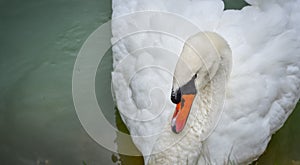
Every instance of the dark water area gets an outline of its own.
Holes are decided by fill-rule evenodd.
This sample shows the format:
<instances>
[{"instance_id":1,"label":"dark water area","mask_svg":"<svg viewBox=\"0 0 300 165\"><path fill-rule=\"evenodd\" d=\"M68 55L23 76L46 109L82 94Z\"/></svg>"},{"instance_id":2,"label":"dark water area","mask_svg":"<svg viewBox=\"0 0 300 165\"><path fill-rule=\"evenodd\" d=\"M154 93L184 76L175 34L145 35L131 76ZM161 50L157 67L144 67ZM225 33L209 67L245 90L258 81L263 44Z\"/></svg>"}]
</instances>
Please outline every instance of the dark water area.
<instances>
[{"instance_id":1,"label":"dark water area","mask_svg":"<svg viewBox=\"0 0 300 165\"><path fill-rule=\"evenodd\" d=\"M0 165L64 165L68 164L77 165L123 164L128 165L143 164L143 158L121 155L108 150L92 140L83 128L76 114L72 97L72 73L76 57L81 47L90 34L101 25L111 19L111 0L105 0L23 0L0 0L0 124ZM300 106L298 106L280 131L274 135L264 155L258 160L256 164L272 164L277 165L300 164L300 126L298 121L300 117ZM110 50L103 58L97 70L96 83L96 92L98 101L107 120L118 130L128 133L115 106L111 93L111 85L112 55ZM137 150L133 144L116 137L115 142L118 149L125 148L131 150ZM225 0L227 8L239 9L247 3L237 0Z\"/></svg>"}]
</instances>

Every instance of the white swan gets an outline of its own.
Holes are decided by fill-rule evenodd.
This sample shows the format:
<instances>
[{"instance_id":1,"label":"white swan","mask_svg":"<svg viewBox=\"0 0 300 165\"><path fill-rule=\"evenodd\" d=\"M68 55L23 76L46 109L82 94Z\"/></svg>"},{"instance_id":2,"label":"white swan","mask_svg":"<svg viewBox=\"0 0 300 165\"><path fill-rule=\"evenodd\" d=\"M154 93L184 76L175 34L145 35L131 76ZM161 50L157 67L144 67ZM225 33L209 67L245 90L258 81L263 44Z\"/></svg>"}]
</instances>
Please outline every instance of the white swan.
<instances>
[{"instance_id":1,"label":"white swan","mask_svg":"<svg viewBox=\"0 0 300 165\"><path fill-rule=\"evenodd\" d=\"M114 90L118 107L124 121L131 133L134 142L146 158L144 163L155 164L224 164L232 162L239 164L247 164L258 158L264 151L273 133L281 127L294 108L299 99L300 89L300 21L300 0L294 0L247 0L252 6L245 7L240 11L223 11L224 6L221 0L183 1L158 1L134 0L128 1L114 0L112 30L113 35L114 71L112 75ZM188 120L179 121L173 114L175 105L169 100L173 83L174 94L173 102L182 100L175 97L179 88L183 90L181 98L186 99L184 94L191 94L195 96ZM173 37L164 33L145 33L151 30L167 32L180 37ZM161 15L152 11L174 12L179 18L165 13ZM185 24L182 18L189 19L198 29ZM133 16L119 17L127 14L145 10L153 12L141 12ZM187 104L177 106L178 110L181 106L184 111L189 109ZM173 54L181 54L177 65L177 59Z\"/></svg>"},{"instance_id":2,"label":"white swan","mask_svg":"<svg viewBox=\"0 0 300 165\"><path fill-rule=\"evenodd\" d=\"M199 159L204 149L202 146L203 141L214 128L223 108L225 92L231 89L225 90L227 85L226 86L231 70L231 51L225 40L215 33L209 32L199 32L188 39L185 44L180 56L175 70L173 82L172 95L171 100L178 105L177 106L171 122L160 135L155 144L153 150L154 154L150 157L150 164L196 164L196 162L203 164L207 162L209 163L212 161L202 156L204 160ZM172 139L177 139L179 136L175 134L182 133L184 127L186 131L183 133L184 137L174 144ZM185 124L188 118L189 120L186 127ZM209 153L209 149L205 152ZM189 152L183 152L187 150Z\"/></svg>"}]
</instances>

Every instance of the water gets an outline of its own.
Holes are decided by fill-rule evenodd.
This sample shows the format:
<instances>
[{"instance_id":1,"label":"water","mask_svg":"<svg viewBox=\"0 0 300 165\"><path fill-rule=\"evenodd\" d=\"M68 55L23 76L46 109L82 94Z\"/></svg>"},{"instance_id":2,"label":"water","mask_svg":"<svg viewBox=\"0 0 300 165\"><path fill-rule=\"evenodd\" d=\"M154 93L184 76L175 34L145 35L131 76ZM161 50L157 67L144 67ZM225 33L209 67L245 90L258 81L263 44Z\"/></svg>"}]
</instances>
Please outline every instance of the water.
<instances>
[{"instance_id":1,"label":"water","mask_svg":"<svg viewBox=\"0 0 300 165\"><path fill-rule=\"evenodd\" d=\"M76 115L72 99L72 71L76 56L82 44L93 31L99 26L110 19L111 11L111 0L91 0L87 1L77 0L0 0L0 131L0 164L7 165L19 164L24 165L34 165L38 164L57 165L64 164L81 165L85 163L89 165L112 164L143 164L142 157L131 157L117 154L107 150L92 140L83 129ZM281 130L275 134L265 154L259 159L258 164L291 164L300 160L300 127L297 120L300 116L299 106ZM107 52L97 71L96 84L97 97L107 119L120 131L128 132L114 107L110 92L111 52ZM124 143L117 136L116 143L119 148L124 147L129 149L136 150L133 144ZM246 4L238 1L230 1L230 8L239 8Z\"/></svg>"},{"instance_id":2,"label":"water","mask_svg":"<svg viewBox=\"0 0 300 165\"><path fill-rule=\"evenodd\" d=\"M0 164L7 165L21 164L27 165L44 164L47 162L54 165L65 164L82 165L83 160L88 164L114 164L111 159L112 153L101 147L90 138L83 129L77 117L73 106L71 85L72 72L75 59L78 52L85 39L100 25L109 19L111 12L111 2L106 0L89 0L88 2L80 0L29 0L25 1L19 0L9 0L5 1L0 1L0 13L1 17L0 42L1 47L0 68L1 81L0 86L0 128L1 132L0 141Z\"/></svg>"}]
</instances>

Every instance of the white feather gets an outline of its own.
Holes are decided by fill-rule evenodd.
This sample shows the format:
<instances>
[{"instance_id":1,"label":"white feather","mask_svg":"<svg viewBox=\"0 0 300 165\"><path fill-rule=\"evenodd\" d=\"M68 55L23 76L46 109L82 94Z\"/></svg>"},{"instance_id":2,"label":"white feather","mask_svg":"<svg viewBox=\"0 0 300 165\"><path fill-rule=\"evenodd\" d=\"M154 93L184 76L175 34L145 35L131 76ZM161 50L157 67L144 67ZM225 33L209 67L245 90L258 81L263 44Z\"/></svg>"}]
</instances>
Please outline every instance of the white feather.
<instances>
[{"instance_id":1,"label":"white feather","mask_svg":"<svg viewBox=\"0 0 300 165\"><path fill-rule=\"evenodd\" d=\"M216 128L213 132L204 142L203 150L213 164L221 164L229 158L241 164L246 164L258 158L264 151L273 133L281 127L291 113L299 99L300 89L300 0L246 0L251 6L245 7L241 10L229 10L223 11L224 6L221 0L180 1L162 0L149 1L145 0L113 0L112 43L114 43L113 49L114 69L112 76L114 90L118 107L121 112L122 118L133 136L133 141L145 156L151 154L153 145L164 127L174 109L174 105L170 102L170 98L173 71L184 42L164 33L132 33L145 29L164 30L176 34L180 34L184 40L197 30L214 31L221 35L228 43L232 50L233 63L231 76L228 83L227 96L225 102L224 111ZM171 24L172 20L164 20L165 16L158 16L155 12L148 14L139 13L140 17L136 16L122 20L121 16L145 10L152 11L171 12L193 23L198 29L191 28L184 31L184 23ZM156 134L156 136L149 138L137 138L134 136L144 136Z\"/></svg>"}]
</instances>

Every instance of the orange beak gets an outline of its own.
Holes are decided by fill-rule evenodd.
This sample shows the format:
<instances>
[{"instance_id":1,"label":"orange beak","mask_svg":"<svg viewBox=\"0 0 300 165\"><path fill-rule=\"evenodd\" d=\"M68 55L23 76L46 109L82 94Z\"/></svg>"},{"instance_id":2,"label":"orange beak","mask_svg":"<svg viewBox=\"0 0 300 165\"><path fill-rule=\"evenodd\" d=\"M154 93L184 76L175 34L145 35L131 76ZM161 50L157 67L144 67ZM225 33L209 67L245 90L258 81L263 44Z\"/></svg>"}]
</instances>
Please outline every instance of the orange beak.
<instances>
[{"instance_id":1,"label":"orange beak","mask_svg":"<svg viewBox=\"0 0 300 165\"><path fill-rule=\"evenodd\" d=\"M171 124L172 130L173 132L178 134L179 133L183 130L189 115L193 101L195 97L195 94L183 94L181 98L181 102L179 102L176 106L176 108L172 118L172 122Z\"/></svg>"}]
</instances>

